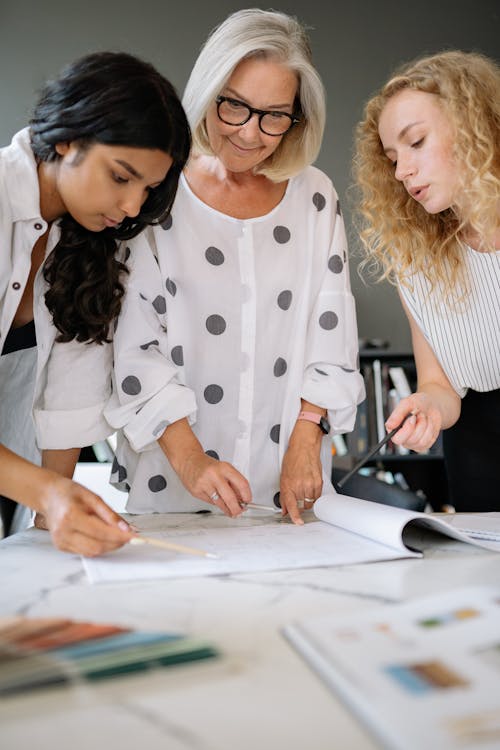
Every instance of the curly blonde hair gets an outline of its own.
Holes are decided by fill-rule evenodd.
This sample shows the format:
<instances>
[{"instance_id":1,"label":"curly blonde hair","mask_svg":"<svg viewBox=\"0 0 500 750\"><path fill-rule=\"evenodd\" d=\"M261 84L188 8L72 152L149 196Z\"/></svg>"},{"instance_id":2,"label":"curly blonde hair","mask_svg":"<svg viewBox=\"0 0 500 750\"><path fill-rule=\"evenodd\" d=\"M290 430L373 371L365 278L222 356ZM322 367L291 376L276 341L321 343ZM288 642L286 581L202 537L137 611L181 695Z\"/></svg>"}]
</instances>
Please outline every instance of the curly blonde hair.
<instances>
[{"instance_id":1,"label":"curly blonde hair","mask_svg":"<svg viewBox=\"0 0 500 750\"><path fill-rule=\"evenodd\" d=\"M366 105L363 119L357 127L354 173L360 195L359 210L362 225L360 234L366 256L360 267L394 283L408 284L408 275L414 272L422 272L432 287L437 283L444 292L456 299L462 296L457 290L461 285L463 232L466 227L481 238L481 251L495 250L494 235L498 228L500 199L500 67L482 54L448 51L417 60L398 70L375 96ZM395 179L393 165L384 153L378 131L380 114L389 99L405 88L436 94L453 128L453 156L459 168L459 215L451 208L436 214L430 214L410 196L401 182Z\"/></svg>"}]
</instances>

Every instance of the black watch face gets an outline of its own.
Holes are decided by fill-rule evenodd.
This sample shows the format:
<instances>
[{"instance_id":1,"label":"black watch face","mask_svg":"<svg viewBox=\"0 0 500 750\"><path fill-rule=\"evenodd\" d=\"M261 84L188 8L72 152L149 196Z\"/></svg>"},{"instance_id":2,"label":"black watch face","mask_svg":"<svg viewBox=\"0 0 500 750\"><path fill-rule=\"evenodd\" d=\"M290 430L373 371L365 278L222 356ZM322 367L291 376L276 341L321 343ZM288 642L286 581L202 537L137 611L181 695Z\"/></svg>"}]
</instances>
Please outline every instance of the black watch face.
<instances>
[{"instance_id":1,"label":"black watch face","mask_svg":"<svg viewBox=\"0 0 500 750\"><path fill-rule=\"evenodd\" d=\"M328 419L325 417L321 417L320 420L319 425L321 429L324 434L329 434L330 430L330 425Z\"/></svg>"}]
</instances>

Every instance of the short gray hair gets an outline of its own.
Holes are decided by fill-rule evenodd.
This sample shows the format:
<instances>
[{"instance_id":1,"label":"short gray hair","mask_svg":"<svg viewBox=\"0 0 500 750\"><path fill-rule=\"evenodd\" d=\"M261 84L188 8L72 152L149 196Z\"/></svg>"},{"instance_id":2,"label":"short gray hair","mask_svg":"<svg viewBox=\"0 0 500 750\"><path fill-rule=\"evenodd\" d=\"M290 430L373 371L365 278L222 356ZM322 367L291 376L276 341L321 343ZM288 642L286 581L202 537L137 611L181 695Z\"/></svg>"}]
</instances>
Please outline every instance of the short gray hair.
<instances>
[{"instance_id":1,"label":"short gray hair","mask_svg":"<svg viewBox=\"0 0 500 750\"><path fill-rule=\"evenodd\" d=\"M309 40L306 30L295 18L280 12L252 8L238 11L232 14L211 33L197 58L184 92L183 102L192 130L194 152L212 155L205 124L206 114L240 62L244 59L256 56L277 60L296 73L299 81L298 94L301 115L301 119L283 138L276 151L254 170L276 182L290 178L315 161L320 149L325 123L325 93L321 79L312 62Z\"/></svg>"}]
</instances>

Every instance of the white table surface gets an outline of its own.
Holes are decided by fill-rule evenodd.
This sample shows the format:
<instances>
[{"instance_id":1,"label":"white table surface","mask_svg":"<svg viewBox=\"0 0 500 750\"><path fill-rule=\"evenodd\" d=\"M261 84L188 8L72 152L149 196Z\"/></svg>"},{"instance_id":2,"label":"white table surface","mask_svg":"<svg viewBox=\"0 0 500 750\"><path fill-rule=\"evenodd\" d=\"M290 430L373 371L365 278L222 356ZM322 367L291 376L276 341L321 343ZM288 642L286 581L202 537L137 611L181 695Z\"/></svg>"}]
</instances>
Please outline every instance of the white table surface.
<instances>
[{"instance_id":1,"label":"white table surface","mask_svg":"<svg viewBox=\"0 0 500 750\"><path fill-rule=\"evenodd\" d=\"M48 533L34 528L0 541L0 615L15 614L30 616L66 616L74 619L113 623L130 627L182 632L209 640L221 650L223 658L104 681L97 684L52 689L0 700L0 747L4 750L89 750L118 747L122 750L361 750L373 750L379 746L347 708L322 683L281 635L282 627L299 618L333 612L348 613L383 603L387 605L455 587L478 584L497 584L500 579L500 555L442 537L422 536L425 558L339 567L222 576L89 585L79 557L54 550ZM196 526L196 515L136 516L133 521L143 529ZM221 516L212 516L214 524L228 525L235 522Z\"/></svg>"}]
</instances>

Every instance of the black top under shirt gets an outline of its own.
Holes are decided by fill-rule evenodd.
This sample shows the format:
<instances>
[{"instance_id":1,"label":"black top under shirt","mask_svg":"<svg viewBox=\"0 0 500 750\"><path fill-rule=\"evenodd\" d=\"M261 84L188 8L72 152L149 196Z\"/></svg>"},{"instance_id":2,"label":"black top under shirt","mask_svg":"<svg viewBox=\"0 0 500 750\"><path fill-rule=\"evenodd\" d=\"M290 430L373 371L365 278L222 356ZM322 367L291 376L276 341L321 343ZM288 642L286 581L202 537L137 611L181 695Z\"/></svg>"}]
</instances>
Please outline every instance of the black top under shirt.
<instances>
[{"instance_id":1,"label":"black top under shirt","mask_svg":"<svg viewBox=\"0 0 500 750\"><path fill-rule=\"evenodd\" d=\"M19 327L10 329L4 342L1 354L3 355L17 351L31 348L37 345L34 320L32 320L24 325Z\"/></svg>"}]
</instances>

